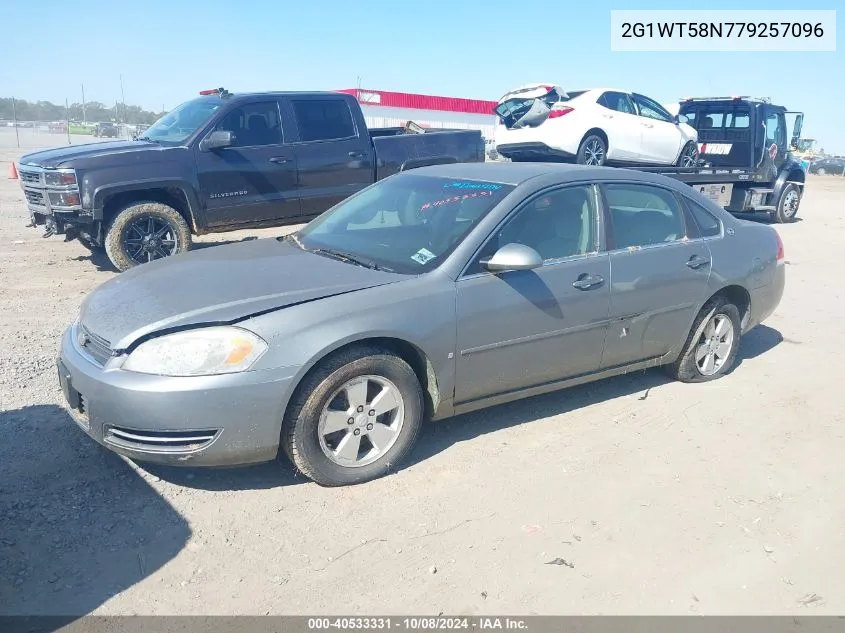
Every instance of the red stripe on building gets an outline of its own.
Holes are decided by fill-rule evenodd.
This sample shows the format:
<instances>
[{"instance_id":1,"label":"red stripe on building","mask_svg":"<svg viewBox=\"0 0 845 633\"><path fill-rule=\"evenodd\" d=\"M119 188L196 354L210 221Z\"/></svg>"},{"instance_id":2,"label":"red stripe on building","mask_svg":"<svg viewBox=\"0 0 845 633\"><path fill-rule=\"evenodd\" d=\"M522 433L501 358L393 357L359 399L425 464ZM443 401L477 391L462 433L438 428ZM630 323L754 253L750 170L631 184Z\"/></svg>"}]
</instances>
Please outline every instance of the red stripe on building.
<instances>
[{"instance_id":1,"label":"red stripe on building","mask_svg":"<svg viewBox=\"0 0 845 633\"><path fill-rule=\"evenodd\" d=\"M493 101L416 94L363 89L343 89L336 91L343 93L357 96L357 100L363 105L452 112L471 114L492 115L497 102Z\"/></svg>"}]
</instances>

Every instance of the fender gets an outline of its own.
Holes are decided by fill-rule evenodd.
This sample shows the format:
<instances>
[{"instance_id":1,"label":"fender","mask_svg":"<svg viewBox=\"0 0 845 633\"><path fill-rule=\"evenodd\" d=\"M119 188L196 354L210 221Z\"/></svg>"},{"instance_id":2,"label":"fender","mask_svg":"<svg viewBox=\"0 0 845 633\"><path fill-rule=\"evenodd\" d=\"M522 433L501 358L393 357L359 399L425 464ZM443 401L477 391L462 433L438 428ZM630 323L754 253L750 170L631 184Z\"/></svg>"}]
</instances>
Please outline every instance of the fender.
<instances>
[{"instance_id":1,"label":"fender","mask_svg":"<svg viewBox=\"0 0 845 633\"><path fill-rule=\"evenodd\" d=\"M103 185L94 189L92 200L93 216L95 220L104 220L103 216L105 201L110 197L116 194L135 191L142 193L147 190L156 189L177 189L184 194L188 207L189 220L195 232L204 226L199 215L202 208L194 189L190 184L179 178L153 178Z\"/></svg>"},{"instance_id":2,"label":"fender","mask_svg":"<svg viewBox=\"0 0 845 633\"><path fill-rule=\"evenodd\" d=\"M790 158L783 165L773 185L773 191L770 195L770 205L777 205L784 188L789 184L794 184L798 185L802 196L805 183L805 174L799 162Z\"/></svg>"}]
</instances>

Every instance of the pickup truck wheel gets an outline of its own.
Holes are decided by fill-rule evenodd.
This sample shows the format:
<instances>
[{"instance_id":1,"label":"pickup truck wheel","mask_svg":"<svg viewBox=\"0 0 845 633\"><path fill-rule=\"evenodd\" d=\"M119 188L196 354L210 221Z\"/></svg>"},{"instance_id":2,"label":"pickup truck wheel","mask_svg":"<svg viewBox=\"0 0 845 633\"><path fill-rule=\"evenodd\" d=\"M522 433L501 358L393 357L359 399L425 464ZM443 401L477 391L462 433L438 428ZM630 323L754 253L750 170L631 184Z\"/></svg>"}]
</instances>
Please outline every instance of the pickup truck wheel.
<instances>
[{"instance_id":1,"label":"pickup truck wheel","mask_svg":"<svg viewBox=\"0 0 845 633\"><path fill-rule=\"evenodd\" d=\"M794 222L796 218L801 196L799 188L794 184L790 183L785 186L777 203L776 211L771 212L771 218L774 223L785 223Z\"/></svg>"},{"instance_id":2,"label":"pickup truck wheel","mask_svg":"<svg viewBox=\"0 0 845 633\"><path fill-rule=\"evenodd\" d=\"M606 160L607 149L604 141L601 136L595 134L591 134L582 140L577 153L576 160L577 164L582 164L600 166L604 164Z\"/></svg>"},{"instance_id":3,"label":"pickup truck wheel","mask_svg":"<svg viewBox=\"0 0 845 633\"><path fill-rule=\"evenodd\" d=\"M191 245L191 234L187 222L177 210L164 204L155 202L141 202L131 204L120 211L111 222L106 233L105 244L106 253L115 267L121 272L138 265L188 251Z\"/></svg>"},{"instance_id":4,"label":"pickup truck wheel","mask_svg":"<svg viewBox=\"0 0 845 633\"><path fill-rule=\"evenodd\" d=\"M282 424L281 443L283 449L299 471L320 485L330 487L362 483L385 475L404 459L415 443L421 429L424 409L422 389L414 372L404 360L382 349L367 346L348 350L323 362L300 384Z\"/></svg>"}]
</instances>

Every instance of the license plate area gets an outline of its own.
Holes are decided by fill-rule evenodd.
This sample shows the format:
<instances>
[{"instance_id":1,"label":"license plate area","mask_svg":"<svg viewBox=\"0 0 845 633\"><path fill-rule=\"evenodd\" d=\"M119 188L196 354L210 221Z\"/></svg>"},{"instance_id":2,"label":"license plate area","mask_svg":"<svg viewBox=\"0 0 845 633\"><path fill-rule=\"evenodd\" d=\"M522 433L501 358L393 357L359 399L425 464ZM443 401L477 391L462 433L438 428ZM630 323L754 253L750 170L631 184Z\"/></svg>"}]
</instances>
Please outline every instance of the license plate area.
<instances>
[{"instance_id":1,"label":"license plate area","mask_svg":"<svg viewBox=\"0 0 845 633\"><path fill-rule=\"evenodd\" d=\"M58 360L57 367L60 387L69 410L75 421L88 431L89 425L88 413L85 406L84 399L78 391L73 387L70 373L62 362Z\"/></svg>"},{"instance_id":2,"label":"license plate area","mask_svg":"<svg viewBox=\"0 0 845 633\"><path fill-rule=\"evenodd\" d=\"M733 184L702 184L694 186L697 191L715 203L724 208L730 206Z\"/></svg>"}]
</instances>

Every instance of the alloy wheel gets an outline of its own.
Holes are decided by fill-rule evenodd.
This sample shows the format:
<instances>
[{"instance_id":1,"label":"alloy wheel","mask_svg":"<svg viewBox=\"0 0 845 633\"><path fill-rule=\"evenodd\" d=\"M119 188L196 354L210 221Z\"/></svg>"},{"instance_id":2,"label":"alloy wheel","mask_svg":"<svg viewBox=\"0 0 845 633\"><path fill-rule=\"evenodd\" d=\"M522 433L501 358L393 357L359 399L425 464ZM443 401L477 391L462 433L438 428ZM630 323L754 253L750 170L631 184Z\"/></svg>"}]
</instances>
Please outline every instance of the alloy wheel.
<instances>
[{"instance_id":1,"label":"alloy wheel","mask_svg":"<svg viewBox=\"0 0 845 633\"><path fill-rule=\"evenodd\" d=\"M123 242L124 249L128 256L137 264L141 264L172 255L178 251L178 239L176 231L166 219L150 215L139 217L126 226Z\"/></svg>"},{"instance_id":2,"label":"alloy wheel","mask_svg":"<svg viewBox=\"0 0 845 633\"><path fill-rule=\"evenodd\" d=\"M710 319L699 340L695 355L695 359L699 372L704 376L712 376L720 370L731 355L735 339L734 327L730 318L724 314L718 313Z\"/></svg>"}]
</instances>

